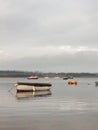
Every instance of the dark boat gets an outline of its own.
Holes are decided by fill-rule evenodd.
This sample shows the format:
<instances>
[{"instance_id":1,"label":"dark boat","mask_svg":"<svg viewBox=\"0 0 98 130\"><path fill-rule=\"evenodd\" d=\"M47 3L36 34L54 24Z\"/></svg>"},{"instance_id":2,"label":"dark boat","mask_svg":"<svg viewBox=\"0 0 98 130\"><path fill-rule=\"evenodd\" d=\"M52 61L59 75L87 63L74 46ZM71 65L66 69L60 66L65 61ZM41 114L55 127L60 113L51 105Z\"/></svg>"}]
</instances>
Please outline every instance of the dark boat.
<instances>
[{"instance_id":1,"label":"dark boat","mask_svg":"<svg viewBox=\"0 0 98 130\"><path fill-rule=\"evenodd\" d=\"M95 85L98 86L98 82L95 82Z\"/></svg>"},{"instance_id":2,"label":"dark boat","mask_svg":"<svg viewBox=\"0 0 98 130\"><path fill-rule=\"evenodd\" d=\"M70 79L68 77L64 77L63 80L65 80Z\"/></svg>"}]
</instances>

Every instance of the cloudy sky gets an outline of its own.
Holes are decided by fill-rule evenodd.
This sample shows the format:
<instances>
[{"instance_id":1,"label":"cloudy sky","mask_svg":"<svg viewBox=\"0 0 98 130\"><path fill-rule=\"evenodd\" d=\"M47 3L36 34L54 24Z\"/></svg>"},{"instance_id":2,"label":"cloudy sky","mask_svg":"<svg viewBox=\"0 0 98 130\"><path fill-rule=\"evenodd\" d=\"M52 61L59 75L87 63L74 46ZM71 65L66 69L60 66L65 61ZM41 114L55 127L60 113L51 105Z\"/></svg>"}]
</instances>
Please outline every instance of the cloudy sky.
<instances>
[{"instance_id":1,"label":"cloudy sky","mask_svg":"<svg viewBox=\"0 0 98 130\"><path fill-rule=\"evenodd\" d=\"M0 70L24 70L28 71L59 72L98 72L98 0L0 0Z\"/></svg>"}]
</instances>

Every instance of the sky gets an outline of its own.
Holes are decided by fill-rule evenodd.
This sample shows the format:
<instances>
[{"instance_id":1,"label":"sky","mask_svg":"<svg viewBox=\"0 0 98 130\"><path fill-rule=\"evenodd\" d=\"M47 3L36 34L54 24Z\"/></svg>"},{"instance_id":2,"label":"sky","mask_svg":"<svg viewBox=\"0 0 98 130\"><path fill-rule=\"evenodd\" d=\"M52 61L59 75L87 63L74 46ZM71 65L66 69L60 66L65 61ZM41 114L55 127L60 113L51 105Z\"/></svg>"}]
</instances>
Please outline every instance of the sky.
<instances>
[{"instance_id":1,"label":"sky","mask_svg":"<svg viewBox=\"0 0 98 130\"><path fill-rule=\"evenodd\" d=\"M88 72L92 73L94 72L98 72L98 0L0 0L0 70L17 70L30 71L53 72Z\"/></svg>"}]
</instances>

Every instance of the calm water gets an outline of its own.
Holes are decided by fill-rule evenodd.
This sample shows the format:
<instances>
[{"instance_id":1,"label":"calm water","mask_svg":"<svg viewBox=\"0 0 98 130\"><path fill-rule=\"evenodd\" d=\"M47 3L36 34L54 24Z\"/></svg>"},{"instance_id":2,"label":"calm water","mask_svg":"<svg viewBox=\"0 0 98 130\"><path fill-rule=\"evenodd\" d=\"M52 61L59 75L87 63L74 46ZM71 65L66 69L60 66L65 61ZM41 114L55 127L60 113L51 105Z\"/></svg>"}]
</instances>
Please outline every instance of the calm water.
<instances>
[{"instance_id":1,"label":"calm water","mask_svg":"<svg viewBox=\"0 0 98 130\"><path fill-rule=\"evenodd\" d=\"M70 86L67 84L68 80L56 79L44 79L32 80L35 82L50 82L52 83L51 92L48 91L40 93L18 93L17 95L14 85L17 81L27 81L27 79L23 78L0 78L0 130L51 130L98 130L98 87L95 86L95 81L98 81L98 79L96 78L80 78L74 79L78 82L77 86Z\"/></svg>"}]
</instances>

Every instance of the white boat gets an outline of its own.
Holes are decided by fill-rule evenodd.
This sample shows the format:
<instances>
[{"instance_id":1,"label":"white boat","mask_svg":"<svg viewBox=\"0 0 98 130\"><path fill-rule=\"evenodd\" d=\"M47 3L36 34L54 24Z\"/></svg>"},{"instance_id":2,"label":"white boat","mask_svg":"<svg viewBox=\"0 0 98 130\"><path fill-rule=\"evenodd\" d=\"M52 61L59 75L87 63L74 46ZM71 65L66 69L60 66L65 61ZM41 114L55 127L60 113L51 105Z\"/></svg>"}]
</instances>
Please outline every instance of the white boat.
<instances>
[{"instance_id":1,"label":"white boat","mask_svg":"<svg viewBox=\"0 0 98 130\"><path fill-rule=\"evenodd\" d=\"M50 90L51 86L51 84L49 83L27 83L23 82L19 82L15 84L15 85L17 92L24 92L37 91L43 91Z\"/></svg>"},{"instance_id":2,"label":"white boat","mask_svg":"<svg viewBox=\"0 0 98 130\"><path fill-rule=\"evenodd\" d=\"M38 97L45 97L51 95L51 91L49 90L47 91L43 91L29 92L20 92L16 93L16 98L19 99L29 98Z\"/></svg>"},{"instance_id":3,"label":"white boat","mask_svg":"<svg viewBox=\"0 0 98 130\"><path fill-rule=\"evenodd\" d=\"M31 76L26 78L30 80L31 79L38 79L38 76Z\"/></svg>"}]
</instances>

